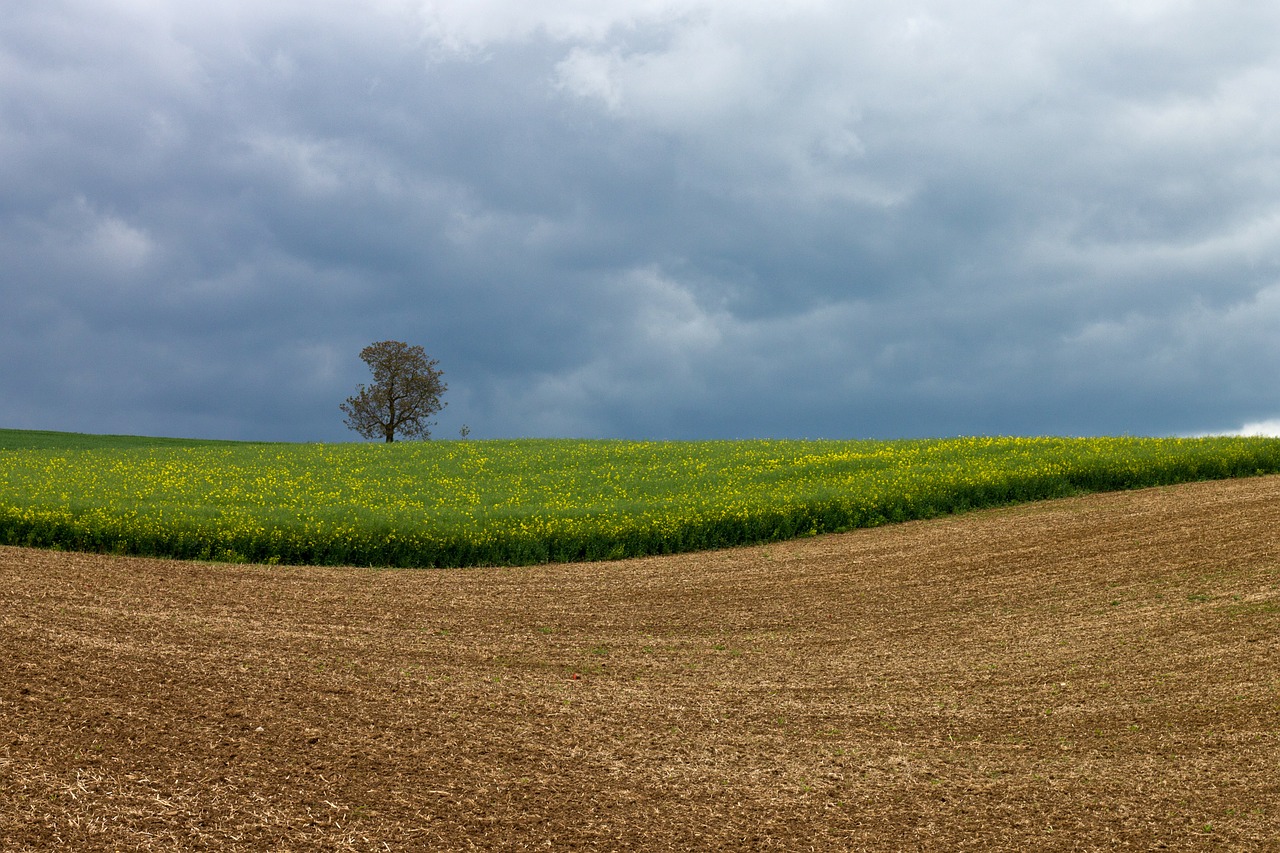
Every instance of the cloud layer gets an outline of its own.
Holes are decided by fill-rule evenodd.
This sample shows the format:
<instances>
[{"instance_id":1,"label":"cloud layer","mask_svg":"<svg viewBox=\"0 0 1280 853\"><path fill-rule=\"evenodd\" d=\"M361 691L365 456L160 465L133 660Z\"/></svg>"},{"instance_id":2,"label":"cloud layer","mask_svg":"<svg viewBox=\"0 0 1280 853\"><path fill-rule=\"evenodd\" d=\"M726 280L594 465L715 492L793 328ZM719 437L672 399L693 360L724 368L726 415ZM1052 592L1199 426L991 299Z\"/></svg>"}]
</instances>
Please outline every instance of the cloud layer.
<instances>
[{"instance_id":1,"label":"cloud layer","mask_svg":"<svg viewBox=\"0 0 1280 853\"><path fill-rule=\"evenodd\" d=\"M967 433L1168 434L1249 430L1280 415L1280 10L1257 4L1160 2L1053 4L699 0L470 0L178 5L150 0L19 2L0 27L0 295L8 309L0 320L0 426L287 440L345 440L338 403L366 378L357 352L370 341L392 337L425 346L451 386L437 434L605 436L631 437L908 436Z\"/></svg>"}]
</instances>

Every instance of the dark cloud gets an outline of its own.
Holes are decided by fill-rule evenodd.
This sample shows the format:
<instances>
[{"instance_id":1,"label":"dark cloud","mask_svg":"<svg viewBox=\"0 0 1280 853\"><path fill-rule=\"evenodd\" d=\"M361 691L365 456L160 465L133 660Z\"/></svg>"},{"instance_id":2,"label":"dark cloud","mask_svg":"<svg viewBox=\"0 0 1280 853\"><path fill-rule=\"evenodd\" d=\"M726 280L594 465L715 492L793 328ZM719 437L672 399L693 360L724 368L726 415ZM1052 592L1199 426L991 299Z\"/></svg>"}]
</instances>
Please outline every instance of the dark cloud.
<instances>
[{"instance_id":1,"label":"dark cloud","mask_svg":"<svg viewBox=\"0 0 1280 853\"><path fill-rule=\"evenodd\" d=\"M473 436L552 435L645 437L910 436L968 433L1182 433L1273 428L1280 405L1280 14L1258 4L1088 4L1061 11L1007 2L901 10L898 5L640 0L601 7L564 0L230 4L202 10L140 0L120 3L18 3L0 26L0 290L7 309L0 321L0 426L292 440L349 439L336 405L365 378L359 348L384 337L420 343L442 363L450 389L438 434L469 424Z\"/></svg>"}]
</instances>

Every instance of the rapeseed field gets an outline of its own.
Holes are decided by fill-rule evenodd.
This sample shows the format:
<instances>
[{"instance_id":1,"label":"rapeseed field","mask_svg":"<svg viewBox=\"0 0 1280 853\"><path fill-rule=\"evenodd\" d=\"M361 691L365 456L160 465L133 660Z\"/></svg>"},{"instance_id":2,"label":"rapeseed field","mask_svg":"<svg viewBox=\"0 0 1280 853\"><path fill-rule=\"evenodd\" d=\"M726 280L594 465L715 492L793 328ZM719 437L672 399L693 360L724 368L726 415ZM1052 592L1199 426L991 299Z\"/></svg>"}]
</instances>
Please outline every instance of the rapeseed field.
<instances>
[{"instance_id":1,"label":"rapeseed field","mask_svg":"<svg viewBox=\"0 0 1280 853\"><path fill-rule=\"evenodd\" d=\"M1280 472L1280 440L1252 438L1061 438L977 437L925 440L639 442L592 440L442 441L385 444L269 444L191 441L0 431L0 543L208 560L431 567L607 559L757 543L1081 493Z\"/></svg>"}]
</instances>

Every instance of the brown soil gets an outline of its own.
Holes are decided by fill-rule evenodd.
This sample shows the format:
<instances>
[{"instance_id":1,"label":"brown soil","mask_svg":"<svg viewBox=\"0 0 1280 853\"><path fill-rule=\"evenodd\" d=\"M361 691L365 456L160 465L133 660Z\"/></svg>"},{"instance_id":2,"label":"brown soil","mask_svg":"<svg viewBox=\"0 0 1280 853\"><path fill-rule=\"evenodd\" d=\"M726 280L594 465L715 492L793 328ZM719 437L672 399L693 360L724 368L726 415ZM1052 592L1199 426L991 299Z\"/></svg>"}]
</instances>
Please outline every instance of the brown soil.
<instances>
[{"instance_id":1,"label":"brown soil","mask_svg":"<svg viewBox=\"0 0 1280 853\"><path fill-rule=\"evenodd\" d=\"M1280 476L1081 498L759 547L684 556L513 569L399 571L216 565L0 548L0 848L7 850L458 850L465 849L734 850L1280 850Z\"/></svg>"}]
</instances>

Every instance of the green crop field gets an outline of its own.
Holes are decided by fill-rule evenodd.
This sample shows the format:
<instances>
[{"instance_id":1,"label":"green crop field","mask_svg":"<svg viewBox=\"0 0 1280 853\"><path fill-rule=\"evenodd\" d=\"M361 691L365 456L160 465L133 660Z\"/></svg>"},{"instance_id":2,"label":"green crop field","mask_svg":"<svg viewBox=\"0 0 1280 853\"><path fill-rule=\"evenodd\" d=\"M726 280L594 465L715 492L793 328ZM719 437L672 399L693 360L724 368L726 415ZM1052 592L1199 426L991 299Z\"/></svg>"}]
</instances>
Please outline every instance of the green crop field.
<instances>
[{"instance_id":1,"label":"green crop field","mask_svg":"<svg viewBox=\"0 0 1280 853\"><path fill-rule=\"evenodd\" d=\"M1280 438L969 438L886 441L767 441L652 442L580 440L441 441L388 444L265 444L0 430L0 543L209 560L427 567L606 559L756 543L1079 493L1280 472Z\"/></svg>"}]
</instances>

